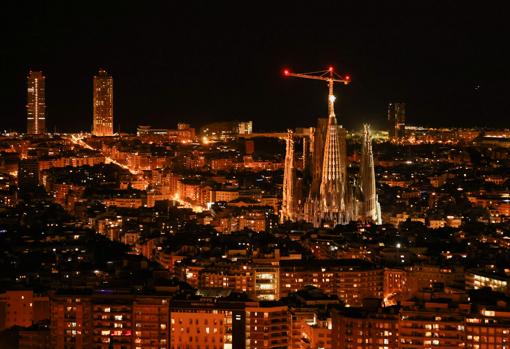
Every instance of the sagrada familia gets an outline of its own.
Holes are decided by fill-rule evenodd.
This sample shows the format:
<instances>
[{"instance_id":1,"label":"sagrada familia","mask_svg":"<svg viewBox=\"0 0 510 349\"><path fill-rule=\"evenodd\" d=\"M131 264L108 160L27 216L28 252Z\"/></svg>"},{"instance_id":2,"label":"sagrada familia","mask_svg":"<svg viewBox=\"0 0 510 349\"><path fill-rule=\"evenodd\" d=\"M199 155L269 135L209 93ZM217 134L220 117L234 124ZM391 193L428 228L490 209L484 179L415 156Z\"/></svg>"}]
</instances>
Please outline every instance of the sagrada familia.
<instances>
[{"instance_id":1,"label":"sagrada familia","mask_svg":"<svg viewBox=\"0 0 510 349\"><path fill-rule=\"evenodd\" d=\"M289 129L286 141L286 152L284 173L282 209L280 218L281 222L292 221L304 221L312 223L316 227L326 226L333 227L339 224L346 224L352 221L360 221L381 224L381 212L377 197L371 134L369 125L364 125L359 172L357 178L350 181L347 171L346 131L337 121L334 110L333 81L329 81L328 118L319 118L317 127L309 129L303 140L302 163L297 162L295 151L295 142L296 136L293 131Z\"/></svg>"}]
</instances>

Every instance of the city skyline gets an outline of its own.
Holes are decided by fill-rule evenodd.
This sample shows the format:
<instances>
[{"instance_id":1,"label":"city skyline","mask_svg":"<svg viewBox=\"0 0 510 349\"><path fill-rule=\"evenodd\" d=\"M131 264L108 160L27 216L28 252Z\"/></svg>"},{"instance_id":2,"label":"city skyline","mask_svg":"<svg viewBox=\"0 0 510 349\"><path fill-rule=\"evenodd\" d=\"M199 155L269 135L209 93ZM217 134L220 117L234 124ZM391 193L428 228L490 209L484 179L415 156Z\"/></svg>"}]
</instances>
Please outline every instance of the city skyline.
<instances>
[{"instance_id":1,"label":"city skyline","mask_svg":"<svg viewBox=\"0 0 510 349\"><path fill-rule=\"evenodd\" d=\"M229 3L197 0L190 2L139 3L117 2L9 2L2 8L7 26L2 47L0 154L0 349L398 349L423 348L510 349L510 123L510 71L506 13L492 4L470 5L446 1L425 3L393 0L354 4L344 1Z\"/></svg>"},{"instance_id":2,"label":"city skyline","mask_svg":"<svg viewBox=\"0 0 510 349\"><path fill-rule=\"evenodd\" d=\"M355 6L326 4L315 8L324 16L304 17L302 8L277 6L274 11L259 9L254 12L265 15L267 24L260 26L248 18L229 15L224 23L214 22L208 15L225 10L227 14L236 10L220 5L143 8L138 12L128 6L119 8L124 17L114 17L115 7L104 6L104 17L89 19L91 8L76 8L71 4L67 16L58 16L64 9L42 4L30 13L25 25L6 44L11 53L5 57L7 89L0 94L5 110L5 128L21 130L23 109L19 96L23 94L23 77L29 69L40 69L50 78L47 88L48 130L76 131L89 129L91 116L89 77L101 66L116 77L116 127L133 132L141 119L157 127L165 127L170 122L184 121L197 125L219 119L254 119L261 130L268 130L274 121L278 129L285 130L287 121L301 127L328 113L321 103L321 95L309 86L290 86L281 80L280 71L287 67L300 71L333 65L339 70L350 73L356 81L339 101L346 127L360 129L366 121L378 129L385 122L387 103L394 101L406 102L408 123L421 125L506 127L502 117L508 110L506 77L508 49L498 44L505 36L500 15L496 9L483 6L478 9L448 5L413 6L391 3L366 9ZM168 22L160 15L166 12L183 14ZM10 4L13 8L13 18L25 10ZM30 47L25 44L31 36L37 38ZM112 19L114 29L110 32L107 17ZM69 70L75 72L74 79L67 79ZM60 34L63 27L70 28L61 38ZM137 24L121 30L128 22ZM61 45L64 37L70 44ZM279 16L289 23L285 27ZM303 20L310 26L300 27Z\"/></svg>"},{"instance_id":3,"label":"city skyline","mask_svg":"<svg viewBox=\"0 0 510 349\"><path fill-rule=\"evenodd\" d=\"M98 73L93 76L93 109L91 133L97 136L104 136L113 135L115 128L113 114L113 78L105 70L100 68ZM39 133L51 132L46 129L45 77L42 71L30 71L27 80L27 87L28 91L26 99L26 107L27 113L32 114L41 109L43 117L38 119L44 131L40 132L39 127L37 127ZM388 134L391 139L402 139L405 137L406 123L406 102L389 102L384 120L376 122L377 130L387 130ZM134 129L126 130L120 130L120 122L118 125L119 131L133 133L140 126L148 126L144 119L139 122L135 120L135 124ZM496 129L499 127L481 126L457 126L453 125L452 128ZM168 128L172 125L178 125L184 121L180 119L174 119L171 123L164 125ZM363 133L366 125L371 125L364 123L358 127L358 131ZM37 98L42 108L35 108L34 98ZM67 132L88 132L87 129L75 129ZM412 128L417 127L423 127L423 125L408 123L406 124ZM283 69L283 76L289 75L289 69ZM202 126L210 122L204 121L199 123L195 126ZM33 85L36 80L42 81L36 91L37 84ZM429 125L430 128L439 127L437 128L445 127L440 125ZM27 128L35 129L35 121L31 126L27 126ZM30 123L34 118L28 116L27 122ZM349 124L353 124L347 119L341 120ZM231 122L238 121L238 119L234 119L226 122ZM296 125L297 129L304 125ZM328 69L335 69L332 65ZM56 124L53 130L57 130ZM13 130L12 131L19 132L19 130ZM96 129L102 131L93 131Z\"/></svg>"}]
</instances>

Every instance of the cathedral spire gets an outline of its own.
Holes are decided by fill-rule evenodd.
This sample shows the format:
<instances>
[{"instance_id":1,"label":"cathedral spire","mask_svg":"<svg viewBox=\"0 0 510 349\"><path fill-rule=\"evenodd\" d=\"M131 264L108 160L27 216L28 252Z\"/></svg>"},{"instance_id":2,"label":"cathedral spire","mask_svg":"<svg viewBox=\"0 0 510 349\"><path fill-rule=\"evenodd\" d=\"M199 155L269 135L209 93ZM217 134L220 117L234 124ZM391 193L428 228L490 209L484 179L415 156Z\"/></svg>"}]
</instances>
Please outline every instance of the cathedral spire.
<instances>
[{"instance_id":1,"label":"cathedral spire","mask_svg":"<svg viewBox=\"0 0 510 349\"><path fill-rule=\"evenodd\" d=\"M289 129L286 140L286 151L284 173L283 189L282 208L280 218L281 223L282 223L288 220L293 221L295 220L295 195L294 191L295 183L294 158L294 146L293 131Z\"/></svg>"},{"instance_id":2,"label":"cathedral spire","mask_svg":"<svg viewBox=\"0 0 510 349\"><path fill-rule=\"evenodd\" d=\"M361 151L360 174L360 188L362 193L361 218L364 220L369 220L376 223L380 223L380 210L378 207L378 203L376 189L376 185L372 144L372 140L370 127L367 123L363 127L363 138Z\"/></svg>"}]
</instances>

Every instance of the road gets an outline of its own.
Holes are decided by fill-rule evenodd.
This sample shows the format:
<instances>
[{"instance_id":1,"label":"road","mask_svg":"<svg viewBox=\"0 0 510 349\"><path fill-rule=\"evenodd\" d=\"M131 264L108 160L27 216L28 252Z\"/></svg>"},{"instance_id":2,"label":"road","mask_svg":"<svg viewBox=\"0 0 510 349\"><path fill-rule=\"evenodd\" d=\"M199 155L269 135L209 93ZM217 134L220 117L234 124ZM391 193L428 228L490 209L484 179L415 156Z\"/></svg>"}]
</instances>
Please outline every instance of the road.
<instances>
[{"instance_id":1,"label":"road","mask_svg":"<svg viewBox=\"0 0 510 349\"><path fill-rule=\"evenodd\" d=\"M116 165L129 171L131 174L136 175L138 180L146 181L144 180L142 171L131 168L126 164L121 163L111 158L112 157L105 156L105 163L112 163ZM87 137L87 134L72 134L67 138L75 144L84 148L98 151L102 153L101 149L96 149L86 143L83 139ZM178 202L181 205L186 208L190 208L195 212L202 212L204 209L204 207L197 205L193 205L190 203L179 198L176 194L173 199L173 200Z\"/></svg>"}]
</instances>

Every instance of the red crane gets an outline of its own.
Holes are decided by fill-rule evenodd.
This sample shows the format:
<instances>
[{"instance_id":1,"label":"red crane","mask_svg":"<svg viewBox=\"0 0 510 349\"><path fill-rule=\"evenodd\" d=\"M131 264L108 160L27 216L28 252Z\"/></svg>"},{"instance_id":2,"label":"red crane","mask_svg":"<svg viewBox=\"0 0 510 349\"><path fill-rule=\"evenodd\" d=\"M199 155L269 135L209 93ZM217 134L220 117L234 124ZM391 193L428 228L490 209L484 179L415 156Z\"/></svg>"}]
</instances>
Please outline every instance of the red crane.
<instances>
[{"instance_id":1,"label":"red crane","mask_svg":"<svg viewBox=\"0 0 510 349\"><path fill-rule=\"evenodd\" d=\"M351 82L349 75L341 76L339 74L335 73L333 67L329 67L327 70L305 73L293 73L286 69L284 71L284 76L303 78L308 79L319 80L328 82L329 93L328 98L328 107L329 117L335 117L334 110L334 103L336 98L333 93L334 91L334 83L336 82L343 83L345 86Z\"/></svg>"}]
</instances>

